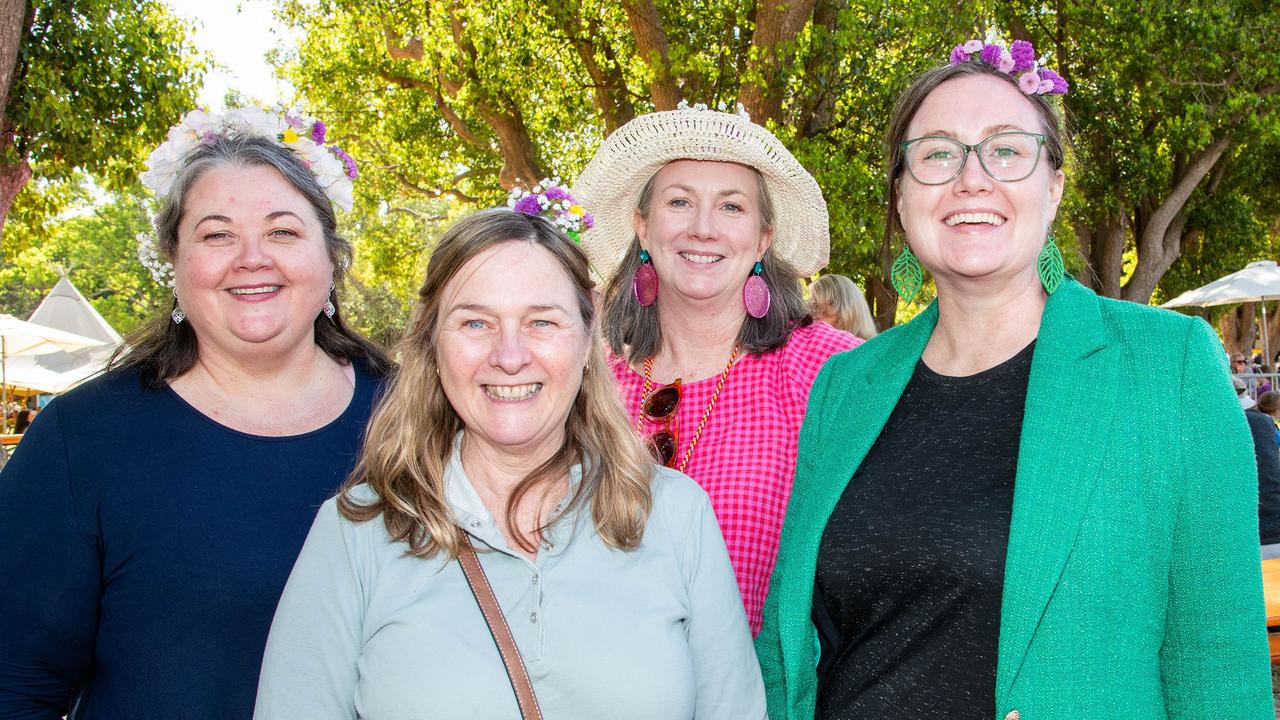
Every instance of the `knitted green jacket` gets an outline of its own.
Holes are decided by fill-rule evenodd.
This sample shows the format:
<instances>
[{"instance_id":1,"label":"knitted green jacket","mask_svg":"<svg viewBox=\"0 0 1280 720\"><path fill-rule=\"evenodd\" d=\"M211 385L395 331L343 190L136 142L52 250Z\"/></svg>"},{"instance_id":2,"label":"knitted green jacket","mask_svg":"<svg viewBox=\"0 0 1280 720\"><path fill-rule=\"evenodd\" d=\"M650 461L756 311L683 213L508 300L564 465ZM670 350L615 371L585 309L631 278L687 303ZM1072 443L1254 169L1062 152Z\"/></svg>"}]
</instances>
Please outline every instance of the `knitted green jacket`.
<instances>
[{"instance_id":1,"label":"knitted green jacket","mask_svg":"<svg viewBox=\"0 0 1280 720\"><path fill-rule=\"evenodd\" d=\"M999 633L995 699L996 719L1079 720L1091 718L1257 720L1273 718L1259 554L1256 471L1249 431L1228 379L1223 348L1204 321L1126 302L1104 299L1069 279L1048 299L1034 351L1017 465ZM894 409L938 320L936 303L915 319L827 362L814 384L800 438L797 471L757 646L773 720L811 720L816 703L816 639L810 616L818 544L832 509Z\"/></svg>"}]
</instances>

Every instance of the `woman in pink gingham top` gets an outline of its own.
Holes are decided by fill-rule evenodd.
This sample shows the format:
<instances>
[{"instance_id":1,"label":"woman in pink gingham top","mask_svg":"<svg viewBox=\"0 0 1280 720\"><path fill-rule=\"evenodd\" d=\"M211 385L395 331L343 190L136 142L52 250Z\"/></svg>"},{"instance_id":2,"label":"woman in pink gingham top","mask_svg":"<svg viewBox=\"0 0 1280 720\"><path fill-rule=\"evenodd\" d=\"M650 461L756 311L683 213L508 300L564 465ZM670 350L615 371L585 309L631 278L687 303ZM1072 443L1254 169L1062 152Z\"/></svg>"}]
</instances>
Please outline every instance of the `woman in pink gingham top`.
<instances>
[{"instance_id":1,"label":"woman in pink gingham top","mask_svg":"<svg viewBox=\"0 0 1280 720\"><path fill-rule=\"evenodd\" d=\"M657 460L694 478L709 496L727 546L753 633L758 632L795 468L799 432L812 382L829 356L857 346L858 338L809 317L799 280L823 268L830 252L826 206L816 182L772 134L742 115L684 108L637 117L608 138L584 171L572 193L595 218L581 242L597 272L605 278L603 332L611 349L610 364L633 425L650 441ZM679 381L680 391L665 389Z\"/></svg>"},{"instance_id":2,"label":"woman in pink gingham top","mask_svg":"<svg viewBox=\"0 0 1280 720\"><path fill-rule=\"evenodd\" d=\"M821 321L794 330L790 341L778 350L760 355L746 355L736 362L698 443L702 450L693 453L685 471L707 491L727 545L753 633L757 632L773 566L797 457L797 441L808 398L809 389L820 368L830 356L862 341ZM679 428L695 428L717 383L718 376L682 385L683 399L677 411ZM622 357L610 354L609 360L630 417L637 418L644 380ZM681 442L682 453L688 442Z\"/></svg>"}]
</instances>

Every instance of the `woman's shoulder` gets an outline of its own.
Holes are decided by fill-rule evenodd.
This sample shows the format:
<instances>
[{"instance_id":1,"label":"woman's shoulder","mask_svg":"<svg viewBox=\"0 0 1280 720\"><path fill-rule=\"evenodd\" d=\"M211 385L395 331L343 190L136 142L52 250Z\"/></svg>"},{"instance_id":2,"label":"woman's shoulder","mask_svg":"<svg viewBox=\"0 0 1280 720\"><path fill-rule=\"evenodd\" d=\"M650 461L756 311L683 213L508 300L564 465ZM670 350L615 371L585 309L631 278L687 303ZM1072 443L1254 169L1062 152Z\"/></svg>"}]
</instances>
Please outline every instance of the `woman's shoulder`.
<instances>
[{"instance_id":1,"label":"woman's shoulder","mask_svg":"<svg viewBox=\"0 0 1280 720\"><path fill-rule=\"evenodd\" d=\"M675 469L654 465L654 472L651 482L652 516L675 520L678 524L678 518L687 518L710 507L709 497L703 488L687 475Z\"/></svg>"},{"instance_id":2,"label":"woman's shoulder","mask_svg":"<svg viewBox=\"0 0 1280 720\"><path fill-rule=\"evenodd\" d=\"M54 398L49 407L55 407L62 422L73 422L80 418L89 419L101 427L106 427L113 417L133 415L144 409L149 413L158 412L157 402L165 396L163 388L148 388L137 369L122 367L106 371Z\"/></svg>"},{"instance_id":3,"label":"woman's shoulder","mask_svg":"<svg viewBox=\"0 0 1280 720\"><path fill-rule=\"evenodd\" d=\"M815 321L795 327L783 348L784 356L793 359L818 358L824 360L838 353L850 350L865 342L856 336L821 321Z\"/></svg>"}]
</instances>

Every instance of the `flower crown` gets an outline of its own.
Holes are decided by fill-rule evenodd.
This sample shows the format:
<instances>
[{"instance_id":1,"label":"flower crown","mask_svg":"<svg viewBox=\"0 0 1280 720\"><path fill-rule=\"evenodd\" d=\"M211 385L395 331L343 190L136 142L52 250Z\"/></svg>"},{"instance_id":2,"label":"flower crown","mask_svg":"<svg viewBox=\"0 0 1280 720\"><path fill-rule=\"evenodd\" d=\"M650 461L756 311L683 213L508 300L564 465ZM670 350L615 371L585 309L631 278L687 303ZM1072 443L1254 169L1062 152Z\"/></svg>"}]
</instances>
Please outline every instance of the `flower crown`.
<instances>
[{"instance_id":1,"label":"flower crown","mask_svg":"<svg viewBox=\"0 0 1280 720\"><path fill-rule=\"evenodd\" d=\"M1048 58L1048 53L1037 59L1032 43L1025 40L1016 40L1006 48L1004 42L993 33L989 32L985 41L973 39L954 47L951 52L950 63L956 65L976 59L1012 77L1016 76L1019 89L1027 95L1045 94L1050 95L1065 95L1069 89L1069 83L1058 74L1044 66Z\"/></svg>"},{"instance_id":2,"label":"flower crown","mask_svg":"<svg viewBox=\"0 0 1280 720\"><path fill-rule=\"evenodd\" d=\"M294 111L275 113L252 106L245 106L222 113L210 113L199 109L190 111L180 123L169 130L168 139L152 152L146 162L148 169L139 175L140 180L161 199L169 194L188 152L203 143L209 143L217 138L241 135L267 138L291 150L314 175L326 195L335 205L349 212L353 205L352 182L358 175L356 161L336 144L325 145L326 125L322 122Z\"/></svg>"},{"instance_id":3,"label":"flower crown","mask_svg":"<svg viewBox=\"0 0 1280 720\"><path fill-rule=\"evenodd\" d=\"M594 226L594 217L577 203L565 187L560 185L560 179L556 177L543 180L527 190L518 187L511 190L508 196L507 206L516 211L532 216L541 216L551 221L576 243L581 243L581 232Z\"/></svg>"}]
</instances>

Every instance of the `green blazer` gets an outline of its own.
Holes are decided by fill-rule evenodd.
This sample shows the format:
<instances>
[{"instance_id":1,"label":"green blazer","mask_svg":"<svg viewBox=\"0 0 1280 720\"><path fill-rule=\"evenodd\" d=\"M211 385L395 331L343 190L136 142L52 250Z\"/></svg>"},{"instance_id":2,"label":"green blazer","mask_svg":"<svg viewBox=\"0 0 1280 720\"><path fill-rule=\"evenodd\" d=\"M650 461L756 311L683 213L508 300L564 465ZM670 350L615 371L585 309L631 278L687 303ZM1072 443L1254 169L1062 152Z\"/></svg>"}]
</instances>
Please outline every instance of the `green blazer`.
<instances>
[{"instance_id":1,"label":"green blazer","mask_svg":"<svg viewBox=\"0 0 1280 720\"><path fill-rule=\"evenodd\" d=\"M996 719L1045 720L1203 718L1242 720L1273 718L1259 554L1256 471L1251 436L1230 384L1222 345L1204 321L1101 297L1069 279L1047 301L1032 362L1018 459L1002 601L996 674ZM816 703L816 637L810 616L818 545L831 512L895 407L938 320L937 303L913 320L827 362L814 384L800 437L798 466L757 646L773 720L811 720Z\"/></svg>"}]
</instances>

